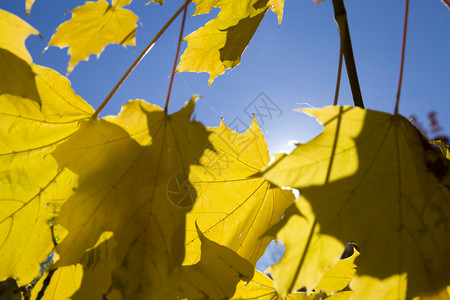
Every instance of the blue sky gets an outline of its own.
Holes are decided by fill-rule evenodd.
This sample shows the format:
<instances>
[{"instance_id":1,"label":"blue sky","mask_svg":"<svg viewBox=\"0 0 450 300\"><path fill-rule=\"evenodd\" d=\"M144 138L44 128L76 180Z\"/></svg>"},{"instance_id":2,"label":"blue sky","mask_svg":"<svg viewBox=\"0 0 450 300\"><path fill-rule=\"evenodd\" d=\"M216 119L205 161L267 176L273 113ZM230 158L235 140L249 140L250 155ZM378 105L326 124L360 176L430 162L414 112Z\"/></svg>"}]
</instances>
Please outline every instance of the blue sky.
<instances>
[{"instance_id":1,"label":"blue sky","mask_svg":"<svg viewBox=\"0 0 450 300\"><path fill-rule=\"evenodd\" d=\"M333 18L333 9L331 0L315 5L312 0L286 0L283 21L279 28L275 13L268 12L243 56L239 66L216 79L208 89L208 74L182 73L176 75L169 111L177 111L194 93L203 95L196 108L196 119L208 126L218 126L221 116L227 125L238 126L240 131L251 122L254 104L275 103L271 116L256 115L261 124L271 152L289 151L287 144L290 140L305 142L320 132L321 127L314 119L293 110L297 108L328 106L333 102L338 62L339 44L338 30ZM437 110L437 117L448 136L450 131L450 11L439 0L411 0L403 85L399 112L405 116L417 115L420 122L428 126L427 113ZM347 0L346 4L356 63L365 107L393 113L398 80L404 9L404 1L382 0L375 1ZM134 0L130 7L140 18L136 47L108 46L98 59L92 55L89 62L81 62L69 76L74 90L96 109L121 76L146 45L183 2L179 0L169 0L161 7L155 4L145 5L145 0ZM128 100L140 98L160 106L164 105L180 27L181 16L162 37L111 100L102 115L117 114ZM0 1L0 8L20 16L37 29L43 37L32 36L27 41L27 46L33 57L35 63L51 67L65 75L68 64L67 49L52 47L43 52L58 25L71 17L68 11L86 2L80 0L66 1L36 0L30 15L26 17L24 0ZM185 36L217 15L219 9L214 9L210 14L187 18ZM352 105L350 90L344 66L339 104ZM190 4L188 14L194 13L195 4ZM187 46L184 41L182 51Z\"/></svg>"},{"instance_id":2,"label":"blue sky","mask_svg":"<svg viewBox=\"0 0 450 300\"><path fill-rule=\"evenodd\" d=\"M271 152L286 151L289 139L304 142L320 132L321 126L309 117L292 110L297 108L329 106L333 101L338 61L339 39L337 28L333 18L333 8L330 0L317 4L310 0L286 0L283 21L279 28L275 13L269 11L244 54L240 66L215 79L211 87L207 88L208 74L182 73L176 75L169 111L176 111L194 94L204 95L197 105L196 118L208 126L218 126L221 117L232 126L238 125L240 131L251 122L252 105L261 101L258 97L262 91L278 108L271 117L257 117L263 127ZM427 126L427 112L437 111L439 121L448 134L450 130L450 11L438 0L416 0L411 2L403 87L399 113L407 116L414 114ZM381 0L377 1L359 1L351 0L346 3L356 62L362 93L366 108L389 112L393 112L398 79L403 21L404 1ZM183 2L174 0L168 1L161 7L155 4L145 5L145 0L134 0L130 6L140 18L136 48L114 45L107 47L98 60L93 54L88 62L81 62L69 76L73 89L95 108L99 105L132 62L160 28ZM164 105L179 32L180 16L159 41L111 100L101 115L118 114L121 106L131 99L141 98L160 106ZM25 16L24 1L1 1L0 7L22 17L40 32L44 39L34 36L27 39L27 45L36 63L52 67L62 74L66 73L69 58L66 49L51 47L41 55L59 24L70 18L69 10L85 3L79 0L69 1L36 0L30 15ZM218 13L216 8L211 14L188 18L185 31L186 35L201 26ZM344 67L339 104L352 105L350 90ZM191 3L188 13L192 15L195 6ZM182 51L187 45L183 42Z\"/></svg>"}]
</instances>

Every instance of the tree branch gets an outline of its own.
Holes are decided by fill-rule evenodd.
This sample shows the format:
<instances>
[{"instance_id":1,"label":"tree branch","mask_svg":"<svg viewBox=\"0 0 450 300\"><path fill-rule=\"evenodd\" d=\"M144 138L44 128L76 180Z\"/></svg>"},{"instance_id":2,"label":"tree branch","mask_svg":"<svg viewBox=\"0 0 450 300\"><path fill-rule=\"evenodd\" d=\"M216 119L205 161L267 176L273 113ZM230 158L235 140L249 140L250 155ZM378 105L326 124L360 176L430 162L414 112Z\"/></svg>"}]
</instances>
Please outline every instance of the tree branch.
<instances>
[{"instance_id":1,"label":"tree branch","mask_svg":"<svg viewBox=\"0 0 450 300\"><path fill-rule=\"evenodd\" d=\"M352 46L348 24L347 19L347 15L343 0L333 0L332 2L333 4L335 17L339 30L343 52L345 60L347 72L350 84L354 102L354 105L359 107L364 108L360 87L355 64Z\"/></svg>"},{"instance_id":2,"label":"tree branch","mask_svg":"<svg viewBox=\"0 0 450 300\"><path fill-rule=\"evenodd\" d=\"M176 18L187 6L192 0L187 0L174 14L166 23L160 30L138 57L129 68L118 82L95 112L90 119L96 119L101 111L106 105L117 90L131 73L139 62L144 58L146 54L150 51L154 44L165 31L172 23Z\"/></svg>"}]
</instances>

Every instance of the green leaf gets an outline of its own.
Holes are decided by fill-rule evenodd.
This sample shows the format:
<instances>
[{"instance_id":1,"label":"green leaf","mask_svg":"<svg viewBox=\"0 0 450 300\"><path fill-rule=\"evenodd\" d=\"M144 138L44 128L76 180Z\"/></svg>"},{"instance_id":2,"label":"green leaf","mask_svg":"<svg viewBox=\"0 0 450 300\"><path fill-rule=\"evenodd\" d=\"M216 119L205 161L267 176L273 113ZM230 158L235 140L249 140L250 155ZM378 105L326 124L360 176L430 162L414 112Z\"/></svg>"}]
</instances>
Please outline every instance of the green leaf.
<instances>
[{"instance_id":1,"label":"green leaf","mask_svg":"<svg viewBox=\"0 0 450 300\"><path fill-rule=\"evenodd\" d=\"M207 13L214 7L219 7L221 10L216 18L209 22L203 27L188 35L185 39L188 43L188 47L181 57L177 70L179 72L187 71L192 72L208 72L210 76L208 83L209 86L217 76L224 73L226 69L236 67L240 62L241 56L254 34L269 7L271 7L278 14L279 22L281 22L284 0L278 0L265 1L255 0L235 1L215 0L209 0L205 1L195 0L197 6L195 15Z\"/></svg>"},{"instance_id":2,"label":"green leaf","mask_svg":"<svg viewBox=\"0 0 450 300\"><path fill-rule=\"evenodd\" d=\"M370 299L427 297L431 299L448 297L446 289L449 283L450 255L450 219L449 162L428 143L408 120L400 116L356 108L344 107L329 107L316 110L305 110L324 124L324 132L307 144L301 145L289 155L282 157L264 172L263 177L278 185L299 188L302 196L309 202L316 216L321 235L337 238L342 244L349 241L355 241L363 250L358 262L358 271L350 286L356 299ZM286 254L296 250L287 248Z\"/></svg>"},{"instance_id":3,"label":"green leaf","mask_svg":"<svg viewBox=\"0 0 450 300\"><path fill-rule=\"evenodd\" d=\"M192 210L187 214L186 227L186 255L184 264L191 264L198 261L200 253L200 241L197 235L195 226L196 222L204 231L205 236L214 241L235 251L241 256L255 265L257 260L262 256L271 240L270 236L264 236L267 229L280 220L288 206L294 202L294 196L291 191L271 186L268 182L260 177L252 177L256 172L269 163L270 159L266 143L258 125L256 119L245 134L240 134L226 127L223 121L218 128L208 128L211 133L209 137L210 145L199 158L199 164L191 167L190 181L197 193L197 200Z\"/></svg>"},{"instance_id":4,"label":"green leaf","mask_svg":"<svg viewBox=\"0 0 450 300\"><path fill-rule=\"evenodd\" d=\"M106 0L100 0L96 2L87 2L83 5L72 10L72 19L62 24L57 28L57 32L53 35L48 46L56 46L60 48L69 47L68 53L71 57L69 62L68 73L82 60L88 60L90 54L95 54L99 57L104 48L109 44L114 43L120 44L124 46L129 45L135 46L135 31L137 27L136 23L139 19L132 11L122 8L131 2L131 0L112 0L112 7Z\"/></svg>"}]
</instances>

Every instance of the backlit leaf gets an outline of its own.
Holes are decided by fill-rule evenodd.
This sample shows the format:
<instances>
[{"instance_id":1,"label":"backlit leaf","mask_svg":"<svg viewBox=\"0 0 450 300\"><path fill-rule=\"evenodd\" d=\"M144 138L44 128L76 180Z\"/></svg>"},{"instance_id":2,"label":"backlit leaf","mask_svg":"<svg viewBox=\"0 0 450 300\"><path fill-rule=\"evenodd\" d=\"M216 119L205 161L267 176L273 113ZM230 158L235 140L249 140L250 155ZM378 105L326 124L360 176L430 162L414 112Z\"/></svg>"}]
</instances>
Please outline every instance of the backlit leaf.
<instances>
[{"instance_id":1,"label":"backlit leaf","mask_svg":"<svg viewBox=\"0 0 450 300\"><path fill-rule=\"evenodd\" d=\"M309 201L320 226L320 234L335 237L342 242L354 241L362 248L362 253L358 260L358 271L350 285L356 299L410 299L418 296L430 299L448 299L446 288L450 281L450 230L449 221L450 215L449 162L428 143L408 120L400 116L356 108L344 107L330 107L316 110L306 110L324 124L324 132L307 144L301 145L289 155L282 157L264 172L264 177L278 185L299 188L302 196ZM286 253L294 250L287 248Z\"/></svg>"},{"instance_id":2,"label":"backlit leaf","mask_svg":"<svg viewBox=\"0 0 450 300\"><path fill-rule=\"evenodd\" d=\"M235 292L237 283L242 280L249 282L254 274L254 268L252 264L231 250L208 239L204 236L197 226L197 230L201 244L201 259L197 264L190 266L184 266L182 270L183 288L183 292L182 296L188 299L229 299Z\"/></svg>"},{"instance_id":3,"label":"backlit leaf","mask_svg":"<svg viewBox=\"0 0 450 300\"><path fill-rule=\"evenodd\" d=\"M261 257L271 240L270 236L263 236L268 228L279 221L287 207L293 203L294 197L291 191L273 187L266 181L260 177L251 177L270 161L267 145L256 121L254 121L246 133L240 134L226 127L223 121L218 128L208 128L211 132L209 137L210 145L199 158L199 165L191 166L190 181L197 191L198 197L193 209L187 214L186 231L186 256L184 264L191 264L198 261L200 252L200 241L197 236L195 222L204 230L204 234L210 239L237 252L241 256L254 264Z\"/></svg>"},{"instance_id":4,"label":"backlit leaf","mask_svg":"<svg viewBox=\"0 0 450 300\"><path fill-rule=\"evenodd\" d=\"M32 99L40 103L35 81L35 75L30 65L32 61L32 59L25 46L25 41L27 37L33 34L39 34L36 30L27 23L18 17L10 13L0 9L0 94L9 94Z\"/></svg>"},{"instance_id":5,"label":"backlit leaf","mask_svg":"<svg viewBox=\"0 0 450 300\"><path fill-rule=\"evenodd\" d=\"M270 7L272 11L276 13L278 18L278 25L280 25L282 20L284 4L284 0L269 0L266 6Z\"/></svg>"},{"instance_id":6,"label":"backlit leaf","mask_svg":"<svg viewBox=\"0 0 450 300\"><path fill-rule=\"evenodd\" d=\"M360 254L355 250L351 256L345 259L340 260L330 269L325 271L319 283L314 289L316 292L306 292L294 291L284 297L277 291L272 280L267 276L262 273L257 271L254 277L249 283L241 282L237 286L235 295L231 298L234 300L255 299L265 300L288 299L309 299L314 300L325 299L350 299L352 291L346 289L355 271L354 259Z\"/></svg>"},{"instance_id":7,"label":"backlit leaf","mask_svg":"<svg viewBox=\"0 0 450 300\"><path fill-rule=\"evenodd\" d=\"M59 268L55 271L41 299L44 300L65 300L70 298L76 290L80 287L83 275L83 270L82 265L78 264L77 265L73 265ZM45 277L43 277L33 288L31 295L32 299L37 299L38 294L42 290L43 286L43 282Z\"/></svg>"},{"instance_id":8,"label":"backlit leaf","mask_svg":"<svg viewBox=\"0 0 450 300\"><path fill-rule=\"evenodd\" d=\"M27 15L29 15L32 7L35 1L36 0L26 0L26 11Z\"/></svg>"},{"instance_id":9,"label":"backlit leaf","mask_svg":"<svg viewBox=\"0 0 450 300\"><path fill-rule=\"evenodd\" d=\"M0 299L11 300L22 300L21 293L17 291L19 291L19 288L15 280L11 278L8 279L4 281L0 281Z\"/></svg>"},{"instance_id":10,"label":"backlit leaf","mask_svg":"<svg viewBox=\"0 0 450 300\"><path fill-rule=\"evenodd\" d=\"M282 299L278 297L278 296L272 280L267 276L260 271L256 271L253 278L249 283L241 281L236 288L236 292L231 299L236 300L252 299L267 300L273 300Z\"/></svg>"},{"instance_id":11,"label":"backlit leaf","mask_svg":"<svg viewBox=\"0 0 450 300\"><path fill-rule=\"evenodd\" d=\"M309 204L304 198L300 197L295 204L288 208L285 216L281 222L270 229L267 233L275 237L285 245L286 249L284 254L280 261L268 270L273 276L275 286L279 294L284 297L303 287L310 291L317 285L325 269L328 269L335 265L344 249L344 245L334 238L320 233L321 226L318 222Z\"/></svg>"},{"instance_id":12,"label":"backlit leaf","mask_svg":"<svg viewBox=\"0 0 450 300\"><path fill-rule=\"evenodd\" d=\"M0 9L0 48L10 52L26 62L31 64L32 59L28 51L25 46L25 41L29 36L34 34L37 35L40 33L30 25L20 18L6 11Z\"/></svg>"},{"instance_id":13,"label":"backlit leaf","mask_svg":"<svg viewBox=\"0 0 450 300\"><path fill-rule=\"evenodd\" d=\"M152 3L150 2L161 4L159 5L163 5L164 1L165 0L149 0L147 4Z\"/></svg>"},{"instance_id":14,"label":"backlit leaf","mask_svg":"<svg viewBox=\"0 0 450 300\"><path fill-rule=\"evenodd\" d=\"M55 148L77 130L79 121L90 117L93 112L91 107L73 92L67 79L51 69L34 65L31 70L36 74L35 82L40 102L8 94L0 95L0 174L0 281L9 277L18 279L19 285L28 284L38 274L39 264L45 261L53 247L51 232L48 223L59 211L59 207L72 192L72 188L76 178L65 169L60 169L54 158L50 155Z\"/></svg>"},{"instance_id":15,"label":"backlit leaf","mask_svg":"<svg viewBox=\"0 0 450 300\"><path fill-rule=\"evenodd\" d=\"M207 13L214 7L219 7L221 10L216 18L210 21L203 27L188 35L185 39L188 43L188 47L181 57L177 70L179 72L187 71L192 72L208 72L210 75L208 85L210 85L217 76L224 73L226 69L236 67L240 62L241 56L254 34L269 7L271 7L278 15L279 22L281 22L284 0L249 0L241 1L209 0L205 1L197 0L193 0L197 4L195 15Z\"/></svg>"},{"instance_id":16,"label":"backlit leaf","mask_svg":"<svg viewBox=\"0 0 450 300\"><path fill-rule=\"evenodd\" d=\"M314 290L318 291L325 291L329 295L338 291L340 291L347 287L356 271L355 259L359 256L359 252L355 249L353 249L353 254L349 257L339 260L331 269L325 270L323 275L321 279Z\"/></svg>"},{"instance_id":17,"label":"backlit leaf","mask_svg":"<svg viewBox=\"0 0 450 300\"><path fill-rule=\"evenodd\" d=\"M111 274L112 268L116 265L113 254L116 244L111 232L104 232L99 239L94 247L85 252L82 259L79 264L61 267L56 270L52 276L50 282L46 288L42 300L75 299L101 299L103 294L107 292L111 284L111 278L105 275ZM45 277L44 276L32 290L32 298L34 299L42 289Z\"/></svg>"},{"instance_id":18,"label":"backlit leaf","mask_svg":"<svg viewBox=\"0 0 450 300\"><path fill-rule=\"evenodd\" d=\"M435 140L437 141L431 141L430 143L438 146L442 152L443 156L450 160L450 150L449 146L444 143L444 142L440 140Z\"/></svg>"},{"instance_id":19,"label":"backlit leaf","mask_svg":"<svg viewBox=\"0 0 450 300\"><path fill-rule=\"evenodd\" d=\"M137 27L136 23L139 19L132 11L122 8L131 2L131 0L112 0L112 7L106 0L100 0L96 2L87 2L83 5L72 10L72 19L60 25L50 41L48 46L56 46L60 48L69 47L68 53L71 57L69 62L68 73L72 71L75 65L82 60L88 60L90 54L97 54L97 58L103 50L108 44L115 43L125 45L135 45L135 31Z\"/></svg>"},{"instance_id":20,"label":"backlit leaf","mask_svg":"<svg viewBox=\"0 0 450 300\"><path fill-rule=\"evenodd\" d=\"M170 181L178 175L188 173L190 164L194 163L194 156L201 154L203 147L207 142L208 133L200 123L190 120L194 107L194 99L176 114L168 115L158 107L140 100L129 102L118 116L83 123L80 130L53 153L61 167L66 166L73 172L79 175L79 185L75 193L65 204L57 221L68 230L68 236L58 245L57 250L61 257L59 265L68 265L79 262L85 250L93 246L102 232L112 231L117 242L115 254L118 266L112 271L113 287L121 291L124 299L169 299L179 292L181 264L184 257L184 238L186 209L175 206L170 200L168 186Z\"/></svg>"}]
</instances>

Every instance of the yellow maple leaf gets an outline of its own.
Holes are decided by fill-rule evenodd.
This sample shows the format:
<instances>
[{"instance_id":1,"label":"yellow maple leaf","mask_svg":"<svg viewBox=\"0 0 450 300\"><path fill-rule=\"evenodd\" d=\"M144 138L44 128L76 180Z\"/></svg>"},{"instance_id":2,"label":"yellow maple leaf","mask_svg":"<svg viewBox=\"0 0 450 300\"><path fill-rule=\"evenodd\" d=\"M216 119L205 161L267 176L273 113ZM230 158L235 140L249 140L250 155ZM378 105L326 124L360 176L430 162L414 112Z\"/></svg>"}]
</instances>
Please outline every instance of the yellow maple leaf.
<instances>
[{"instance_id":1,"label":"yellow maple leaf","mask_svg":"<svg viewBox=\"0 0 450 300\"><path fill-rule=\"evenodd\" d=\"M269 235L276 236L286 247L285 253L279 262L267 270L273 276L276 289L282 298L290 294L303 287L310 291L315 288L323 274L324 270L328 269L334 266L342 253L344 246L337 240L333 237L321 234L320 229L321 225L317 223L316 217L307 201L301 196L294 205L288 208L282 221L271 228L268 232Z\"/></svg>"},{"instance_id":2,"label":"yellow maple leaf","mask_svg":"<svg viewBox=\"0 0 450 300\"><path fill-rule=\"evenodd\" d=\"M120 290L124 299L170 298L175 294L179 294L181 264L184 257L184 237L186 209L175 206L169 199L168 191L169 181L178 175L189 172L189 165L194 162L194 157L202 152L207 140L208 133L200 123L190 120L194 107L194 99L180 111L169 116L160 108L139 100L130 102L126 105L118 116L84 123L79 131L53 153L61 167L67 167L79 176L78 187L75 193L65 204L57 221L68 230L68 234L56 249L61 257L58 266L70 265L79 262L85 250L93 246L102 232L112 230L118 245L115 252L117 266L112 272L114 288Z\"/></svg>"},{"instance_id":3,"label":"yellow maple leaf","mask_svg":"<svg viewBox=\"0 0 450 300\"><path fill-rule=\"evenodd\" d=\"M77 264L75 265L58 268L53 274L50 281L46 287L45 291L41 299L44 300L63 300L70 299L74 292L80 287L83 276L83 268L81 264ZM31 299L36 299L43 287L44 277L42 277L33 288L31 292ZM45 275L48 276L47 272Z\"/></svg>"},{"instance_id":4,"label":"yellow maple leaf","mask_svg":"<svg viewBox=\"0 0 450 300\"><path fill-rule=\"evenodd\" d=\"M431 299L447 299L446 289L450 281L450 232L449 221L450 217L449 162L428 143L408 120L400 116L356 108L344 107L330 107L316 110L306 110L324 124L324 132L308 143L300 146L290 154L281 158L265 171L263 177L278 185L299 188L302 196L309 202L316 216L322 235L335 237L343 243L354 240L361 248L362 253L358 260L358 271L350 285L356 299L410 299L416 297Z\"/></svg>"},{"instance_id":5,"label":"yellow maple leaf","mask_svg":"<svg viewBox=\"0 0 450 300\"><path fill-rule=\"evenodd\" d=\"M25 41L27 37L33 34L39 34L33 27L18 17L10 13L0 9L0 94L9 94L31 99L40 102L39 96L34 79L35 75L30 65L32 61L31 57L25 46Z\"/></svg>"},{"instance_id":6,"label":"yellow maple leaf","mask_svg":"<svg viewBox=\"0 0 450 300\"><path fill-rule=\"evenodd\" d=\"M321 279L314 290L318 291L325 291L329 295L345 289L350 283L352 278L356 271L355 259L359 256L360 252L351 245L353 253L348 257L341 259L330 269L325 270L323 274Z\"/></svg>"},{"instance_id":7,"label":"yellow maple leaf","mask_svg":"<svg viewBox=\"0 0 450 300\"><path fill-rule=\"evenodd\" d=\"M115 265L115 259L113 252L117 245L114 239L112 232L104 232L100 237L96 244L85 252L82 259L79 264L61 267L56 269L52 275L43 295L42 300L87 299L100 299L108 290L111 284L111 278L105 275L111 274L112 269ZM44 280L48 280L49 273L47 272L32 289L32 299L36 298L43 288Z\"/></svg>"},{"instance_id":8,"label":"yellow maple leaf","mask_svg":"<svg viewBox=\"0 0 450 300\"><path fill-rule=\"evenodd\" d=\"M0 280L10 277L17 279L20 286L27 284L39 273L39 263L44 261L53 248L51 233L47 222L57 214L62 203L71 192L75 178L68 170L60 169L50 154L57 146L77 130L79 121L90 117L93 112L92 108L71 90L69 80L54 71L44 67L33 65L31 70L36 74L35 83L41 103L9 94L0 95L0 141L0 212Z\"/></svg>"},{"instance_id":9,"label":"yellow maple leaf","mask_svg":"<svg viewBox=\"0 0 450 300\"><path fill-rule=\"evenodd\" d=\"M39 32L26 22L20 18L6 11L0 9L0 49L8 51L12 53L21 59L28 63L32 63L32 59L28 51L25 46L25 40L31 35L39 35Z\"/></svg>"},{"instance_id":10,"label":"yellow maple leaf","mask_svg":"<svg viewBox=\"0 0 450 300\"><path fill-rule=\"evenodd\" d=\"M147 4L150 4L151 2L156 3L162 5L163 5L164 1L165 0L148 0Z\"/></svg>"},{"instance_id":11,"label":"yellow maple leaf","mask_svg":"<svg viewBox=\"0 0 450 300\"><path fill-rule=\"evenodd\" d=\"M437 141L430 141L430 143L438 146L442 152L443 155L449 160L450 160L450 150L449 146L444 143L444 142L440 140L435 140Z\"/></svg>"},{"instance_id":12,"label":"yellow maple leaf","mask_svg":"<svg viewBox=\"0 0 450 300\"><path fill-rule=\"evenodd\" d=\"M88 59L90 54L95 54L99 55L108 44L115 43L125 45L135 45L135 31L137 27L136 23L139 19L132 11L122 8L131 2L131 0L112 0L112 7L106 0L100 0L96 2L87 2L83 5L72 10L72 19L62 24L57 28L57 32L53 35L48 46L56 46L60 48L69 47L68 53L71 57L69 62L68 73L70 73L78 62Z\"/></svg>"},{"instance_id":13,"label":"yellow maple leaf","mask_svg":"<svg viewBox=\"0 0 450 300\"><path fill-rule=\"evenodd\" d=\"M27 15L29 15L32 7L35 1L36 0L26 0L26 11Z\"/></svg>"},{"instance_id":14,"label":"yellow maple leaf","mask_svg":"<svg viewBox=\"0 0 450 300\"><path fill-rule=\"evenodd\" d=\"M276 289L274 282L267 276L261 272L257 271L251 281L247 283L241 281L236 288L236 292L231 299L236 300L256 299L263 300L278 300L285 299L310 300L331 299L335 300L342 299L350 299L352 292L351 290L345 290L355 272L355 266L354 261L359 254L356 250L351 256L340 260L330 269L326 270L315 288L315 292L307 292L293 291L285 296L281 295L279 290Z\"/></svg>"},{"instance_id":15,"label":"yellow maple leaf","mask_svg":"<svg viewBox=\"0 0 450 300\"><path fill-rule=\"evenodd\" d=\"M210 239L235 251L253 264L261 257L271 240L270 236L263 236L268 228L280 220L287 207L293 203L294 197L291 191L273 187L266 181L260 177L251 177L270 161L267 145L255 119L246 133L240 134L226 127L223 120L218 128L208 128L211 133L209 137L210 145L199 159L199 164L191 167L190 180L198 195L193 209L187 214L186 229L186 255L184 264L192 264L199 259L200 240L196 236L195 222L204 230L204 234Z\"/></svg>"},{"instance_id":16,"label":"yellow maple leaf","mask_svg":"<svg viewBox=\"0 0 450 300\"><path fill-rule=\"evenodd\" d=\"M237 285L235 293L231 299L236 300L252 299L265 300L277 300L282 298L278 296L277 292L271 279L263 273L259 271L256 271L253 278L250 282L241 282Z\"/></svg>"},{"instance_id":17,"label":"yellow maple leaf","mask_svg":"<svg viewBox=\"0 0 450 300\"><path fill-rule=\"evenodd\" d=\"M188 266L183 266L182 273L183 284L181 297L189 299L229 299L235 292L237 283L242 280L248 282L251 280L254 274L254 268L252 264L225 246L216 243L206 238L196 225L197 232L201 243L201 258L199 262L194 265Z\"/></svg>"},{"instance_id":18,"label":"yellow maple leaf","mask_svg":"<svg viewBox=\"0 0 450 300\"><path fill-rule=\"evenodd\" d=\"M204 1L196 0L196 15L207 13L214 7L219 7L221 10L217 17L209 22L203 27L190 34L185 39L189 45L181 57L177 70L179 72L187 71L192 72L207 72L210 74L208 85L210 85L217 76L224 73L227 68L233 68L239 64L241 56L254 34L269 7L271 7L278 15L279 22L281 22L284 0L275 0L267 1L252 0L238 1L212 0Z\"/></svg>"}]
</instances>

